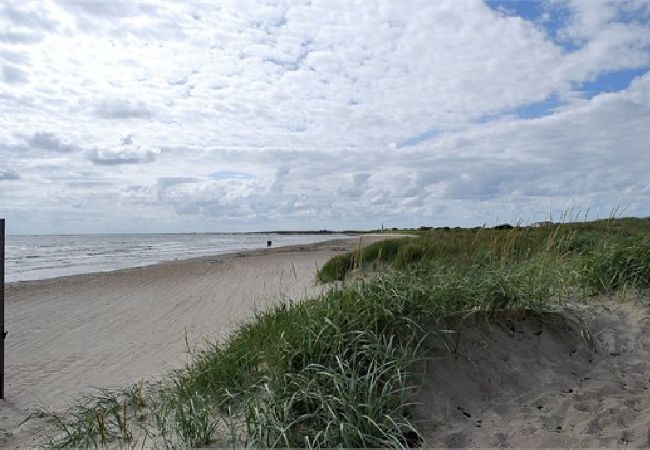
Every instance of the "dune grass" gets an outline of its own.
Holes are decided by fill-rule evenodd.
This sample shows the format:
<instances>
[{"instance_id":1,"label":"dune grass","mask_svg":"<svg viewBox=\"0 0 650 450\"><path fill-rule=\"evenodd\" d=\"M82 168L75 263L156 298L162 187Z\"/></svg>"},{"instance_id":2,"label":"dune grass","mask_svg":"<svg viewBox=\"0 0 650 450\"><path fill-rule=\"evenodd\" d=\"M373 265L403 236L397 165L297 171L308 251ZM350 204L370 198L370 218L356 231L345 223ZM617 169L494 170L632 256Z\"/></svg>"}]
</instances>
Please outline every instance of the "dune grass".
<instances>
[{"instance_id":1,"label":"dune grass","mask_svg":"<svg viewBox=\"0 0 650 450\"><path fill-rule=\"evenodd\" d=\"M423 339L440 336L460 319L471 315L498 316L501 311L544 311L561 309L570 296L605 292L626 287L650 286L650 221L614 223L568 224L537 229L434 231L412 238L384 241L333 259L319 271L320 280L340 280L366 266L377 271L373 277L338 286L317 297L296 303L286 302L258 313L225 340L202 349L188 366L169 375L153 390L131 390L86 401L58 422L51 446L100 446L110 442L165 447L223 445L278 447L404 447L420 445L420 439L409 413L417 383L416 362L427 355Z\"/></svg>"},{"instance_id":2,"label":"dune grass","mask_svg":"<svg viewBox=\"0 0 650 450\"><path fill-rule=\"evenodd\" d=\"M317 277L322 282L341 281L354 272L389 268L399 271L415 263L422 266L443 265L462 267L475 265L516 264L544 254L551 258L571 258L574 264L571 268L580 279L575 280L574 285L592 289L593 294L603 293L627 285L643 287L650 286L650 219L625 218L590 222L560 224L536 228L526 227L515 227L511 229L488 229L434 230L421 233L415 238L394 239L377 242L357 251L337 256L326 263L318 272Z\"/></svg>"}]
</instances>

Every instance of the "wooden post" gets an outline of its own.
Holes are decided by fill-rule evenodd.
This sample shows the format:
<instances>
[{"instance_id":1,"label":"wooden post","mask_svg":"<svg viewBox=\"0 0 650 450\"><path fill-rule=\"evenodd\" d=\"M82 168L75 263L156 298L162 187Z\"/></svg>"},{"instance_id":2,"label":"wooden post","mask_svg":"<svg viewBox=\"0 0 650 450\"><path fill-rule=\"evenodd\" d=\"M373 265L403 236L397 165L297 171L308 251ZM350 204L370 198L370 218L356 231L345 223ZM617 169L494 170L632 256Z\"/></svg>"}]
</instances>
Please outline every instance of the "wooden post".
<instances>
[{"instance_id":1,"label":"wooden post","mask_svg":"<svg viewBox=\"0 0 650 450\"><path fill-rule=\"evenodd\" d=\"M5 322L4 313L4 295L5 275L4 271L5 267L5 219L0 219L0 341L0 399L4 399L4 347L6 334L4 320Z\"/></svg>"}]
</instances>

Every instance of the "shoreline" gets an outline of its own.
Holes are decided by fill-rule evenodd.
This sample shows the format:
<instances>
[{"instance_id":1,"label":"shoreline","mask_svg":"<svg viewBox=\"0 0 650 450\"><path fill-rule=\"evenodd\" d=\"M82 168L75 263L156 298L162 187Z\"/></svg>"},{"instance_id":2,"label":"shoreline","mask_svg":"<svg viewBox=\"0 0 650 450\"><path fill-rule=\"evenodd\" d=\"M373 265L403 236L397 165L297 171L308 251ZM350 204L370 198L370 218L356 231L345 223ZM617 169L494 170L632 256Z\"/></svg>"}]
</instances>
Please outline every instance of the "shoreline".
<instances>
[{"instance_id":1,"label":"shoreline","mask_svg":"<svg viewBox=\"0 0 650 450\"><path fill-rule=\"evenodd\" d=\"M189 350L223 339L260 309L266 309L283 300L297 301L314 296L327 287L316 283L316 270L333 256L359 247L359 236L307 244L267 248L173 261L127 269L11 283L6 288L6 314L8 335L6 341L6 399L0 402L0 431L5 430L26 446L36 444L19 437L33 435L29 430L40 422L31 420L18 426L36 408L60 412L74 399L96 387L115 388L144 380L157 379L165 373L183 366L191 357ZM362 236L364 245L395 236L387 235Z\"/></svg>"},{"instance_id":2,"label":"shoreline","mask_svg":"<svg viewBox=\"0 0 650 450\"><path fill-rule=\"evenodd\" d=\"M345 241L356 238L363 235L354 236L350 235L344 237L314 242L310 242L302 244L292 244L280 245L273 247L263 247L250 249L226 250L222 253L217 253L205 255L183 257L167 260L152 261L151 263L142 263L131 266L97 271L85 273L79 273L67 275L61 275L43 278L12 281L5 282L5 286L29 283L38 283L43 281L81 276L93 276L97 274L118 272L126 270L139 269L164 264L206 259L211 259L223 256L242 253L256 252L265 250L269 251L282 249L285 248L302 247L336 241ZM366 236L374 236L371 233Z\"/></svg>"},{"instance_id":3,"label":"shoreline","mask_svg":"<svg viewBox=\"0 0 650 450\"><path fill-rule=\"evenodd\" d=\"M229 250L223 253L219 253L208 255L196 256L165 261L160 261L147 264L109 270L77 274L66 275L32 280L23 280L6 282L4 287L8 290L14 288L26 286L37 286L51 282L56 282L66 280L71 280L96 277L102 275L106 275L131 271L147 270L154 267L194 262L215 261L221 258L227 258L242 257L298 251L316 251L332 245L336 245L344 247L352 241L357 242L361 239L368 238L374 242L378 238L384 239L408 237L413 237L410 235L392 234L385 234L367 233L369 234L350 235L344 238L340 238L323 241L300 244L294 244L259 248L255 249Z\"/></svg>"}]
</instances>

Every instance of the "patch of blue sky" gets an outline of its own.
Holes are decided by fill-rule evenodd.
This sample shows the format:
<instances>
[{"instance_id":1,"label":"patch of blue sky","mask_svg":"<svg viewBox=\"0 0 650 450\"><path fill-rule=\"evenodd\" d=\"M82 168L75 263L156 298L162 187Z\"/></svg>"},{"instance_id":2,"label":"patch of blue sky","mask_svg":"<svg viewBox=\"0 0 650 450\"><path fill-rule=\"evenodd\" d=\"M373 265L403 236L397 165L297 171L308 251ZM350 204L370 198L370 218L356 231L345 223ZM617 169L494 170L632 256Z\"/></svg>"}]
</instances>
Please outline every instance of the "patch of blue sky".
<instances>
[{"instance_id":1,"label":"patch of blue sky","mask_svg":"<svg viewBox=\"0 0 650 450\"><path fill-rule=\"evenodd\" d=\"M529 103L513 109L511 113L516 115L522 119L535 119L554 114L554 111L563 104L556 95L552 95L541 101Z\"/></svg>"},{"instance_id":2,"label":"patch of blue sky","mask_svg":"<svg viewBox=\"0 0 650 450\"><path fill-rule=\"evenodd\" d=\"M594 80L580 83L574 83L574 89L581 92L583 97L589 99L601 93L614 92L618 92L628 88L631 82L636 78L645 74L650 70L650 66L642 68L632 69L603 73ZM516 116L522 119L535 119L554 114L553 113L564 104L556 95L552 95L541 101L533 102L514 108L494 113L484 114L472 120L475 123L480 124L490 122L508 116Z\"/></svg>"},{"instance_id":3,"label":"patch of blue sky","mask_svg":"<svg viewBox=\"0 0 650 450\"><path fill-rule=\"evenodd\" d=\"M484 0L489 7L503 14L520 17L525 20L532 22L545 31L548 36L558 45L568 52L572 52L580 49L588 42L577 40L571 40L562 35L561 31L571 23L573 13L568 2L553 2L541 0ZM615 20L624 23L636 23L645 26L650 25L650 6L645 2L631 3L618 2L618 13Z\"/></svg>"},{"instance_id":4,"label":"patch of blue sky","mask_svg":"<svg viewBox=\"0 0 650 450\"><path fill-rule=\"evenodd\" d=\"M472 122L478 124L482 124L494 121L501 118L506 114L502 113L486 113L488 114L483 114L477 117L472 118Z\"/></svg>"},{"instance_id":5,"label":"patch of blue sky","mask_svg":"<svg viewBox=\"0 0 650 450\"><path fill-rule=\"evenodd\" d=\"M561 3L552 3L539 0L485 0L487 5L498 12L511 16L516 16L533 23L540 28L558 45L559 45L569 52L577 50L581 47L580 43L573 42L562 38L560 32L568 24L570 17L570 11L567 6Z\"/></svg>"},{"instance_id":6,"label":"patch of blue sky","mask_svg":"<svg viewBox=\"0 0 650 450\"><path fill-rule=\"evenodd\" d=\"M541 101L531 102L515 108L484 114L474 118L471 122L478 124L482 124L508 117L512 117L515 116L521 119L531 120L551 115L564 103L555 95L552 95Z\"/></svg>"},{"instance_id":7,"label":"patch of blue sky","mask_svg":"<svg viewBox=\"0 0 650 450\"><path fill-rule=\"evenodd\" d=\"M227 171L218 171L208 175L209 178L217 180L230 179L250 179L255 178L251 175L246 173L241 172Z\"/></svg>"},{"instance_id":8,"label":"patch of blue sky","mask_svg":"<svg viewBox=\"0 0 650 450\"><path fill-rule=\"evenodd\" d=\"M412 137L403 140L397 143L396 147L401 148L416 145L420 143L431 139L441 133L441 131L435 128L431 128L431 129Z\"/></svg>"},{"instance_id":9,"label":"patch of blue sky","mask_svg":"<svg viewBox=\"0 0 650 450\"><path fill-rule=\"evenodd\" d=\"M650 70L650 65L642 68L630 69L604 73L599 76L594 80L581 83L576 83L575 89L580 90L585 98L590 98L601 93L610 92L617 92L626 89L635 78L644 75Z\"/></svg>"},{"instance_id":10,"label":"patch of blue sky","mask_svg":"<svg viewBox=\"0 0 650 450\"><path fill-rule=\"evenodd\" d=\"M542 2L535 0L486 0L486 4L493 9L508 15L518 16L526 20L532 21L539 20L546 10L545 6Z\"/></svg>"}]
</instances>

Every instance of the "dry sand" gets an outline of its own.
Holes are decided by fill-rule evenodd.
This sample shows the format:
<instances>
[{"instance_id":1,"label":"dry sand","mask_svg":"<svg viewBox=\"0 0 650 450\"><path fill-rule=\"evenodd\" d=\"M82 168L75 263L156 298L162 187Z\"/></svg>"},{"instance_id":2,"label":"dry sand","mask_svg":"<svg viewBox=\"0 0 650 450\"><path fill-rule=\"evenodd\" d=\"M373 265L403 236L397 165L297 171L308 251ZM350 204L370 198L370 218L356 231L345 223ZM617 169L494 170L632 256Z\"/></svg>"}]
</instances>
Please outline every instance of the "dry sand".
<instances>
[{"instance_id":1,"label":"dry sand","mask_svg":"<svg viewBox=\"0 0 650 450\"><path fill-rule=\"evenodd\" d=\"M6 344L6 400L0 400L0 440L5 435L9 441L4 445L35 444L28 440L35 421L31 420L19 429L15 429L36 407L60 412L76 397L94 387L117 387L162 375L165 371L182 366L188 359L186 337L191 347L222 337L258 309L264 308L282 298L299 299L320 289L315 282L316 270L334 255L355 248L359 242L358 237L314 244L246 252L109 272L10 284L6 290L7 339ZM363 236L364 245L383 238L378 236Z\"/></svg>"},{"instance_id":2,"label":"dry sand","mask_svg":"<svg viewBox=\"0 0 650 450\"><path fill-rule=\"evenodd\" d=\"M426 446L445 447L637 447L650 448L650 303L647 298L634 302L621 302L611 299L568 312L527 316L494 324L480 323L466 323L458 335L446 335L449 349L441 349L427 364L422 388L416 398L420 403L415 411L415 419L423 432Z\"/></svg>"}]
</instances>

